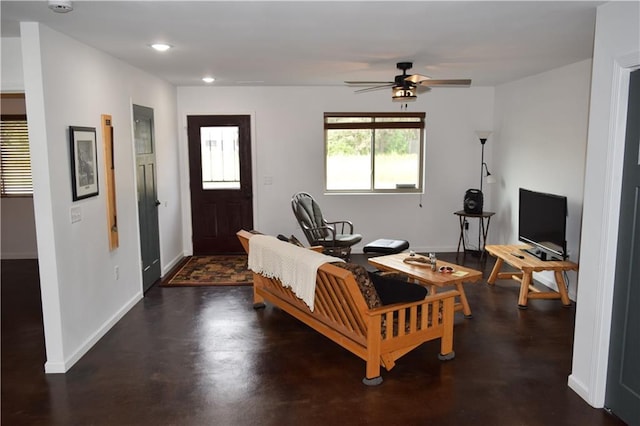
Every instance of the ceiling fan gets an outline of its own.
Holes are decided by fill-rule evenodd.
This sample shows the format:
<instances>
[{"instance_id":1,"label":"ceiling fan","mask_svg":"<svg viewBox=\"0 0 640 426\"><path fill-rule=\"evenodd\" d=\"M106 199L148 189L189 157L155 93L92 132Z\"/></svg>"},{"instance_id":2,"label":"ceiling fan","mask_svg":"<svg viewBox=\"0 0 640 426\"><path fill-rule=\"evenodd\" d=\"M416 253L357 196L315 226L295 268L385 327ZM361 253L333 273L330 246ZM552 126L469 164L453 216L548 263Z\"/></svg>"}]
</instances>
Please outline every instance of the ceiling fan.
<instances>
[{"instance_id":1,"label":"ceiling fan","mask_svg":"<svg viewBox=\"0 0 640 426\"><path fill-rule=\"evenodd\" d=\"M408 75L407 71L413 67L413 62L398 62L397 67L403 74L395 76L394 81L345 81L346 84L354 86L372 86L356 90L356 93L360 93L378 90L388 88L392 88L392 100L395 102L408 102L415 101L417 97L417 93L429 91L433 87L460 86L468 86L472 83L470 79L431 79L430 77L417 74Z\"/></svg>"}]
</instances>

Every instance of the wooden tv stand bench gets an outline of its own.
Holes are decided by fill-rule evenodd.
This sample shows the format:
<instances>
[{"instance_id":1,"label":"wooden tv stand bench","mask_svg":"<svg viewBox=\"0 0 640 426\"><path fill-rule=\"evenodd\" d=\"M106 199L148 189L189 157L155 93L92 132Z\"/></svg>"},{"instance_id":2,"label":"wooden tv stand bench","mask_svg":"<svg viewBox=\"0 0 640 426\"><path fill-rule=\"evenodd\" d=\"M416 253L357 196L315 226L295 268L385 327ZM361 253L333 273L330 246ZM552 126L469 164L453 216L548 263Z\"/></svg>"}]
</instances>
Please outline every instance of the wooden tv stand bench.
<instances>
[{"instance_id":1,"label":"wooden tv stand bench","mask_svg":"<svg viewBox=\"0 0 640 426\"><path fill-rule=\"evenodd\" d=\"M454 298L459 295L457 291L449 291L430 296L417 302L392 304L370 309L352 272L330 263L324 263L317 269L314 310L310 310L309 306L276 278L270 278L253 272L254 308L264 307L264 300L268 301L359 357L366 361L366 375L362 382L368 385L376 385L382 383L381 366L389 372L395 365L395 361L427 341L440 339L440 360L453 359ZM242 230L236 234L248 254L250 246L249 241L255 234ZM301 247L295 247L300 250L309 250Z\"/></svg>"},{"instance_id":2,"label":"wooden tv stand bench","mask_svg":"<svg viewBox=\"0 0 640 426\"><path fill-rule=\"evenodd\" d=\"M544 261L524 251L532 247L528 245L520 244L516 245L486 245L485 250L496 258L496 263L487 282L492 286L497 279L513 279L520 282L520 290L518 304L519 309L527 309L528 299L560 299L563 305L567 307L571 305L563 275L563 271L578 270L578 264L568 261L560 261L554 260ZM559 291L541 291L533 286L532 273L542 271L553 271ZM519 270L521 272L500 272L504 262Z\"/></svg>"}]
</instances>

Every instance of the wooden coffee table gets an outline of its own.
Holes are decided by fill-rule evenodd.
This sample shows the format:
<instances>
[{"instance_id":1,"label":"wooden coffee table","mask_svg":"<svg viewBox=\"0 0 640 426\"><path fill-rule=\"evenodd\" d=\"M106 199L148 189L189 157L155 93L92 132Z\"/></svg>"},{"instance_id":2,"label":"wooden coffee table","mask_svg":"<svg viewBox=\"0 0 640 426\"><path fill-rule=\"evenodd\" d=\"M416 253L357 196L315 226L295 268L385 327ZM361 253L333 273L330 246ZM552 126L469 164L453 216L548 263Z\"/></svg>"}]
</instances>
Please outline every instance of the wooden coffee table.
<instances>
[{"instance_id":1,"label":"wooden coffee table","mask_svg":"<svg viewBox=\"0 0 640 426\"><path fill-rule=\"evenodd\" d=\"M463 286L463 282L476 282L482 278L482 272L454 264L438 260L437 263L437 269L443 266L453 268L453 273L447 273L431 270L431 265L427 263L423 264L416 262L408 263L404 260L410 258L409 253L400 253L389 255L369 258L368 262L380 270L388 272L398 272L407 275L419 284L426 286L429 290L430 295L435 294L439 288L454 286L459 293L460 301L455 304L455 310L461 310L466 318L472 318L472 313ZM416 255L415 258L424 258L424 256Z\"/></svg>"}]
</instances>

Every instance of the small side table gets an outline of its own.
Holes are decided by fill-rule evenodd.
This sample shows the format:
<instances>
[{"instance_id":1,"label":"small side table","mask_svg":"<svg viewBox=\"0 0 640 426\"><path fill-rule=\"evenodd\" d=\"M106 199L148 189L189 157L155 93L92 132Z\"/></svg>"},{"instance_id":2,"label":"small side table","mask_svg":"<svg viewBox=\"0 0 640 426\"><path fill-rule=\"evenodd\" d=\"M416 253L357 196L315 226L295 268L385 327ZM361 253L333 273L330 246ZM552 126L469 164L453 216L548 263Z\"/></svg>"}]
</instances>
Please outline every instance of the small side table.
<instances>
[{"instance_id":1,"label":"small side table","mask_svg":"<svg viewBox=\"0 0 640 426\"><path fill-rule=\"evenodd\" d=\"M466 244L464 238L464 223L469 218L478 218L479 222L478 248L480 261L484 257L486 241L489 229L490 221L495 212L491 212L485 211L479 214L468 213L463 210L460 210L453 213L459 217L460 231L456 257L458 257L460 250L460 246L462 243L464 253L466 254Z\"/></svg>"}]
</instances>

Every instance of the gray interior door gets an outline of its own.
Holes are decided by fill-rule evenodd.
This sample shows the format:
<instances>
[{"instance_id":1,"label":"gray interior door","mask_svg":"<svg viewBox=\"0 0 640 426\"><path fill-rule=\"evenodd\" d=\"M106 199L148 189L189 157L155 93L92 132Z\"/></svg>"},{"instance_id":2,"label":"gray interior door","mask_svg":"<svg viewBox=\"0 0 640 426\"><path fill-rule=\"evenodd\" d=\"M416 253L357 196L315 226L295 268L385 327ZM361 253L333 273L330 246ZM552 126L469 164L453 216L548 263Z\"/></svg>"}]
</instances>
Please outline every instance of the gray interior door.
<instances>
[{"instance_id":1,"label":"gray interior door","mask_svg":"<svg viewBox=\"0 0 640 426\"><path fill-rule=\"evenodd\" d=\"M624 161L616 268L609 361L605 406L629 425L640 425L640 419L640 119L640 70L632 72L630 83Z\"/></svg>"},{"instance_id":2,"label":"gray interior door","mask_svg":"<svg viewBox=\"0 0 640 426\"><path fill-rule=\"evenodd\" d=\"M160 204L157 198L154 130L153 119L153 109L146 107L133 105L134 119L134 136L136 156L138 205L143 277L143 287L146 292L154 283L160 279L161 272L159 240L158 208Z\"/></svg>"}]
</instances>

